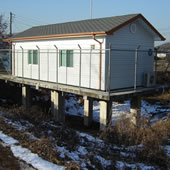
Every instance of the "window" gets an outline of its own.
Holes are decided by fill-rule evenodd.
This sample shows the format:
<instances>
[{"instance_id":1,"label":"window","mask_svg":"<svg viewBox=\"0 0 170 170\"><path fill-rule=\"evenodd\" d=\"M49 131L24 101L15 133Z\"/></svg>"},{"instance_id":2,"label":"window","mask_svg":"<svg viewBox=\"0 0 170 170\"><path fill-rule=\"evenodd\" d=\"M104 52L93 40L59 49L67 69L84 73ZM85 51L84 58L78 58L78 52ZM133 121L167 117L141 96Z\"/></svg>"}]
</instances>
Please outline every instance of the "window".
<instances>
[{"instance_id":1,"label":"window","mask_svg":"<svg viewBox=\"0 0 170 170\"><path fill-rule=\"evenodd\" d=\"M60 50L59 52L60 66L71 67L73 67L73 50Z\"/></svg>"},{"instance_id":2,"label":"window","mask_svg":"<svg viewBox=\"0 0 170 170\"><path fill-rule=\"evenodd\" d=\"M38 50L28 50L28 64L38 64Z\"/></svg>"}]
</instances>

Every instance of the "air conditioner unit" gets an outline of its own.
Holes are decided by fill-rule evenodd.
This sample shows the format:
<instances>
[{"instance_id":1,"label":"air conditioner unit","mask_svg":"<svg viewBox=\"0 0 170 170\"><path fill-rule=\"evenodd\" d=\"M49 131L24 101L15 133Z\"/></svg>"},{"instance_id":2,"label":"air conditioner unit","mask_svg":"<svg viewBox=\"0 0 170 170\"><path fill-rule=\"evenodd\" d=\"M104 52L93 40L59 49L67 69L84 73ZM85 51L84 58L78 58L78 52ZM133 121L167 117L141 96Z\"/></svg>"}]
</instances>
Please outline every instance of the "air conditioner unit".
<instances>
[{"instance_id":1,"label":"air conditioner unit","mask_svg":"<svg viewBox=\"0 0 170 170\"><path fill-rule=\"evenodd\" d=\"M144 86L147 87L151 87L155 86L156 82L155 76L155 72L146 72L148 73L144 73Z\"/></svg>"}]
</instances>

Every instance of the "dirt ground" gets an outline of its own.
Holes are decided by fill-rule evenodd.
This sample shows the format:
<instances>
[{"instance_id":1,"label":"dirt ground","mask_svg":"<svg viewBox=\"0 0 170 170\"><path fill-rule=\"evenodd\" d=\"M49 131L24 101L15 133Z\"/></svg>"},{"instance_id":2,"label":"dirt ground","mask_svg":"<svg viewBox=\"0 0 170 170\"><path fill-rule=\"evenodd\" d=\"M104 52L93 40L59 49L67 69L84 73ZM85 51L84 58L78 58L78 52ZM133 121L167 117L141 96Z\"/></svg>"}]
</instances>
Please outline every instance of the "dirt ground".
<instances>
[{"instance_id":1,"label":"dirt ground","mask_svg":"<svg viewBox=\"0 0 170 170\"><path fill-rule=\"evenodd\" d=\"M0 144L0 170L7 169L15 170L19 170L20 169L20 165L18 160L16 160L18 159L14 157L10 149L10 148L2 146L2 144Z\"/></svg>"}]
</instances>

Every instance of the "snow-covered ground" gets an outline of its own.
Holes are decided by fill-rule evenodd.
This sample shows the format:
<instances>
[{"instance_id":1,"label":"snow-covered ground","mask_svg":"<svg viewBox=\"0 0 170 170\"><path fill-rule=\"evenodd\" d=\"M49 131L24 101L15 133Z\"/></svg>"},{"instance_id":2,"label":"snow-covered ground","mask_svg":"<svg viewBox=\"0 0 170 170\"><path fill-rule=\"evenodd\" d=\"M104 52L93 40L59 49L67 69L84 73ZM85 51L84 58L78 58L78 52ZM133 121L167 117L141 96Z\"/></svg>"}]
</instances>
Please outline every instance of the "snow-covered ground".
<instances>
[{"instance_id":1,"label":"snow-covered ground","mask_svg":"<svg viewBox=\"0 0 170 170\"><path fill-rule=\"evenodd\" d=\"M108 169L113 166L113 161L110 157L106 158L103 154L104 150L109 156L109 152L112 153L117 152L123 158L132 158L132 159L136 157L135 148L142 149L142 145L136 146L132 146L128 147L112 145L113 144L107 144L102 140L98 138L85 133L81 133L77 130L75 134L79 136L80 142L75 148L70 150L63 142L61 145L54 143L55 140L57 142L55 138L53 140L54 148L59 154L59 157L64 160L69 159L75 162L80 165L82 169L88 169L89 166L95 169L99 169L88 159L91 157L101 165L102 165L103 169ZM25 161L26 163L31 164L34 168L41 169L64 169L64 167L56 165L45 160L40 157L26 148L24 148L19 145L19 141L13 138L6 135L0 130L0 139L8 146L10 146L11 150L15 156L21 160ZM117 169L121 169L123 170L127 168L134 169L144 169L148 170L153 169L158 169L156 167L139 162L131 163L125 162L127 161L117 160L114 165ZM34 125L26 121L21 120L21 122L25 122L23 124L18 121L17 120L13 121L8 118L5 118L3 113L1 113L0 116L3 117L4 121L11 126L16 129L23 132L34 126ZM46 121L47 122L43 122L43 125L55 128L60 128L57 124L57 127L54 122L50 122ZM170 159L170 146L166 145L165 149ZM33 138L35 140L41 140L36 137L30 132L28 136ZM47 128L48 134L52 134L53 132Z\"/></svg>"},{"instance_id":2,"label":"snow-covered ground","mask_svg":"<svg viewBox=\"0 0 170 170\"><path fill-rule=\"evenodd\" d=\"M51 121L46 121L42 122L42 127L51 127L50 131L48 128L45 133L50 138L54 148L53 149L59 153L59 157L63 160L68 162L72 161L76 163L83 169L87 169L90 167L94 169L98 169L96 162L101 165L105 169L110 169L114 165L117 169L121 169L123 170L127 168L132 169L144 169L148 170L153 169L158 169L156 167L139 162L130 163L123 160L129 158L133 160L136 156L136 148L142 149L142 145L138 146L125 147L123 146L117 146L110 144L105 143L104 141L91 135L77 131L75 132L79 139L79 143L73 148L68 147L68 144L64 142L58 142L56 138L53 135L54 132L51 129L60 129L60 125L56 124ZM18 140L6 135L0 130L0 138L6 145L10 147L14 155L21 160L25 161L26 163L31 164L34 168L41 169L64 169L64 167L56 165L41 158L36 153L32 153L28 148L24 148L20 145ZM149 104L148 102L143 100L142 103L142 109L141 109L143 117L150 117L152 122L154 122L160 118L164 119L168 118L166 114L170 112L170 107L163 107L157 103L153 105ZM36 141L40 140L40 138L36 136L34 132L29 131L29 129L34 128L35 125L26 120L12 120L7 115L6 117L4 113L0 112L0 117L3 118L4 122L19 131L26 133L29 139L32 139ZM129 116L130 107L130 103L128 100L123 103L113 102L113 106L112 109L113 113L112 118L114 122L119 119L122 115ZM79 116L83 116L83 106L76 102L75 96L70 96L66 101L66 113L72 115ZM93 108L93 118L95 121L99 121L99 103L96 101L94 101ZM164 147L167 154L170 159L170 146L168 145ZM114 161L112 155L113 153L118 154L118 160ZM163 114L157 114L161 112ZM121 158L119 161L119 156ZM94 160L95 162L91 161Z\"/></svg>"},{"instance_id":3,"label":"snow-covered ground","mask_svg":"<svg viewBox=\"0 0 170 170\"><path fill-rule=\"evenodd\" d=\"M166 114L169 113L170 113L170 106L165 108L166 107L161 106L160 103L152 104L144 100L142 100L141 107L141 115L144 117L149 117L151 118L151 122L154 122L161 118L164 119L168 118L167 117ZM124 116L128 117L130 112L130 102L131 101L127 100L123 103L115 102L112 103L112 119L113 123L117 120ZM66 109L66 113L72 115L78 116L82 116L82 118L84 114L84 110L83 106L80 106L75 99L75 95L71 95L66 101L65 105ZM99 102L95 101L93 103L93 120L99 122L99 114L100 110L99 106ZM161 113L163 114L160 114Z\"/></svg>"}]
</instances>

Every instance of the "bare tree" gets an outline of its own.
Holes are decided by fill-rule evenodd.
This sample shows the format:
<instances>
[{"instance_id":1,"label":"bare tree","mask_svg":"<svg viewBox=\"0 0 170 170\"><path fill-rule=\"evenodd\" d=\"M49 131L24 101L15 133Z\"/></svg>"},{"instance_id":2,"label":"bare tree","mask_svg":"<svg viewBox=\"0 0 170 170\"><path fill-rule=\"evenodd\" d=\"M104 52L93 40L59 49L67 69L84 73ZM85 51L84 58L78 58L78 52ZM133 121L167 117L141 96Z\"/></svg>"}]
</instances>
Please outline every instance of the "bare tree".
<instances>
[{"instance_id":1,"label":"bare tree","mask_svg":"<svg viewBox=\"0 0 170 170\"><path fill-rule=\"evenodd\" d=\"M6 32L8 25L6 21L4 19L4 15L0 14L0 36L4 35Z\"/></svg>"}]
</instances>

